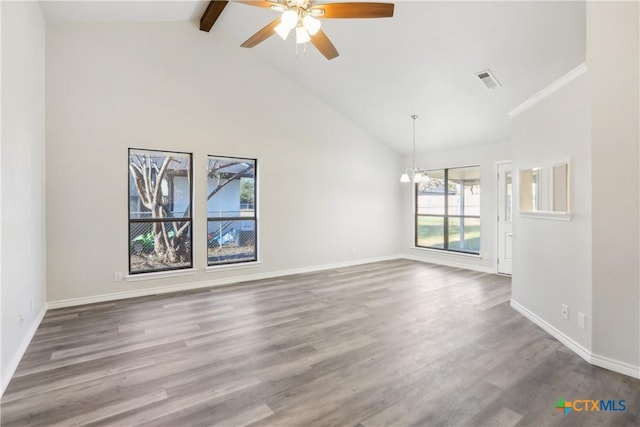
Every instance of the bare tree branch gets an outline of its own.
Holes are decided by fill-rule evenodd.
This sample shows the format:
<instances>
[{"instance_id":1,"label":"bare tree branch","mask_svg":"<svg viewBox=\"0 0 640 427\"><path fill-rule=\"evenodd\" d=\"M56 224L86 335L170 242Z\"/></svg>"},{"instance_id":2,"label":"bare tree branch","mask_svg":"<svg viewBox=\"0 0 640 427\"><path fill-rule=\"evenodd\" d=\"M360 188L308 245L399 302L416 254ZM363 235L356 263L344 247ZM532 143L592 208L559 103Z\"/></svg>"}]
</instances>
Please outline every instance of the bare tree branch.
<instances>
[{"instance_id":1,"label":"bare tree branch","mask_svg":"<svg viewBox=\"0 0 640 427\"><path fill-rule=\"evenodd\" d=\"M215 161L213 167L211 167L208 173L208 177L212 177L219 171L223 169L229 168L229 167L245 163L243 162L223 163L219 161Z\"/></svg>"},{"instance_id":2,"label":"bare tree branch","mask_svg":"<svg viewBox=\"0 0 640 427\"><path fill-rule=\"evenodd\" d=\"M218 184L214 190L207 196L207 200L209 200L217 193L228 184L234 180L239 178L247 172L253 169L253 165L249 166L243 170L235 174L231 177L226 179L222 184Z\"/></svg>"},{"instance_id":3,"label":"bare tree branch","mask_svg":"<svg viewBox=\"0 0 640 427\"><path fill-rule=\"evenodd\" d=\"M148 208L152 208L148 200L144 196L145 194L144 189L145 185L144 180L144 174L139 170L138 170L136 166L130 163L130 170L134 178L134 182L139 193L141 197L141 200L144 206Z\"/></svg>"},{"instance_id":4,"label":"bare tree branch","mask_svg":"<svg viewBox=\"0 0 640 427\"><path fill-rule=\"evenodd\" d=\"M172 157L166 157L160 169L157 174L156 179L155 187L153 190L153 199L154 203L158 203L158 196L160 193L161 188L161 184L169 164L173 159Z\"/></svg>"}]
</instances>

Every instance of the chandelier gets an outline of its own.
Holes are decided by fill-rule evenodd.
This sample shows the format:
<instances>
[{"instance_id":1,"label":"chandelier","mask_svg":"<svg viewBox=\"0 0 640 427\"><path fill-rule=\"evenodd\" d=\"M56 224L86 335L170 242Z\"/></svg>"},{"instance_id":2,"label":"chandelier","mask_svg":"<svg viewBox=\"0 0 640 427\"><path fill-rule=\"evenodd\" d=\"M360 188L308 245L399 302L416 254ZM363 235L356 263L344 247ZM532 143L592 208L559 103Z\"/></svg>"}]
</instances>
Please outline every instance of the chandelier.
<instances>
[{"instance_id":1,"label":"chandelier","mask_svg":"<svg viewBox=\"0 0 640 427\"><path fill-rule=\"evenodd\" d=\"M410 182L417 183L421 181L424 174L424 170L416 167L416 158L415 151L416 153L415 132L415 122L418 116L414 114L411 117L413 121L413 168L407 168L401 176L400 182L406 183Z\"/></svg>"},{"instance_id":2,"label":"chandelier","mask_svg":"<svg viewBox=\"0 0 640 427\"><path fill-rule=\"evenodd\" d=\"M285 41L291 30L295 29L296 39L297 44L307 43L311 40L311 36L315 35L320 30L321 22L315 17L324 15L324 10L319 8L311 8L311 0L289 0L281 4L272 4L270 8L282 13L279 24L273 30Z\"/></svg>"}]
</instances>

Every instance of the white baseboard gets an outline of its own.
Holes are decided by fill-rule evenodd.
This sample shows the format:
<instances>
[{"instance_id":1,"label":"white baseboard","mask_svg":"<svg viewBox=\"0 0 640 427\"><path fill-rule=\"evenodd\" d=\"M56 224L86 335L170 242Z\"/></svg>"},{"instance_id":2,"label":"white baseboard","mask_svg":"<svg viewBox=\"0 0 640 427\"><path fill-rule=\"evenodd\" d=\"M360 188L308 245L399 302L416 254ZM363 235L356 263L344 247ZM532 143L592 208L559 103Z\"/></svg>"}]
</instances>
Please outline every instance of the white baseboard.
<instances>
[{"instance_id":1,"label":"white baseboard","mask_svg":"<svg viewBox=\"0 0 640 427\"><path fill-rule=\"evenodd\" d=\"M46 304L37 315L11 360L5 372L2 373L0 397L3 395L19 364L33 338L45 315L47 310Z\"/></svg>"},{"instance_id":2,"label":"white baseboard","mask_svg":"<svg viewBox=\"0 0 640 427\"><path fill-rule=\"evenodd\" d=\"M491 267L477 266L477 265L465 263L461 257L461 261L451 260L444 260L440 258L431 257L427 256L421 256L409 254L403 254L398 257L405 259L422 262L435 264L468 270L476 271L486 273L492 274L496 274L495 268Z\"/></svg>"},{"instance_id":3,"label":"white baseboard","mask_svg":"<svg viewBox=\"0 0 640 427\"><path fill-rule=\"evenodd\" d=\"M636 366L600 355L592 354L591 359L591 363L594 365L626 375L639 379L640 379L640 366Z\"/></svg>"},{"instance_id":4,"label":"white baseboard","mask_svg":"<svg viewBox=\"0 0 640 427\"><path fill-rule=\"evenodd\" d=\"M511 307L555 338L566 346L586 361L591 364L616 372L636 378L640 379L640 366L636 366L623 362L594 354L589 350L582 346L538 316L511 298L510 303Z\"/></svg>"},{"instance_id":5,"label":"white baseboard","mask_svg":"<svg viewBox=\"0 0 640 427\"><path fill-rule=\"evenodd\" d=\"M105 294L93 296L51 301L47 303L47 309L54 309L131 298L175 292L220 286L251 281L267 279L291 275L316 272L318 271L392 260L402 258L398 255L387 256L355 260L341 262L335 263L262 273L201 281L159 287L140 289L134 289L129 291Z\"/></svg>"},{"instance_id":6,"label":"white baseboard","mask_svg":"<svg viewBox=\"0 0 640 427\"><path fill-rule=\"evenodd\" d=\"M591 363L591 352L542 319L532 312L512 299L510 301L511 307L544 330L588 362Z\"/></svg>"}]
</instances>

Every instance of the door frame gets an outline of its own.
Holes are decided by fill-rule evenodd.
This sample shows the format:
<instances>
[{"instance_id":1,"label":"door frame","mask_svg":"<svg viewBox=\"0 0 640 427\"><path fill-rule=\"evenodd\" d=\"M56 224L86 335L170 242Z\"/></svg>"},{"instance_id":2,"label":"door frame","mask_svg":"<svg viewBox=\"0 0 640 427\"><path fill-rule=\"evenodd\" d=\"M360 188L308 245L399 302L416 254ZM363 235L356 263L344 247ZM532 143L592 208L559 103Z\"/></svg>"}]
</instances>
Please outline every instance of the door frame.
<instances>
[{"instance_id":1,"label":"door frame","mask_svg":"<svg viewBox=\"0 0 640 427\"><path fill-rule=\"evenodd\" d=\"M511 277L511 275L498 272L499 242L500 237L499 228L499 214L500 210L499 201L499 165L507 164L511 164L513 169L513 161L511 160L494 161L494 177L495 189L494 200L495 214L493 220L495 225L494 236L494 246L493 250L494 254L494 258L493 263L496 274ZM515 183L513 186L515 192Z\"/></svg>"}]
</instances>

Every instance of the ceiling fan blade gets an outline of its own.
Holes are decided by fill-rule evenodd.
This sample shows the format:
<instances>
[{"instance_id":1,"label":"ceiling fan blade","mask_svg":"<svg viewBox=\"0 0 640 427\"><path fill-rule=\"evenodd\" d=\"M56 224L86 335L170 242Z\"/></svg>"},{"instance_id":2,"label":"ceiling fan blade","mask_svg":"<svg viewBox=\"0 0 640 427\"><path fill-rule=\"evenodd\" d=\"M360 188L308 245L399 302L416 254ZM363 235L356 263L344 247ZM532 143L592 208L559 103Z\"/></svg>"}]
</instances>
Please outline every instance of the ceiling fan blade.
<instances>
[{"instance_id":1,"label":"ceiling fan blade","mask_svg":"<svg viewBox=\"0 0 640 427\"><path fill-rule=\"evenodd\" d=\"M257 0L259 1L235 1L235 3L238 3L256 7L267 8L271 8L271 6L276 5L276 6L281 4L277 1Z\"/></svg>"},{"instance_id":2,"label":"ceiling fan blade","mask_svg":"<svg viewBox=\"0 0 640 427\"><path fill-rule=\"evenodd\" d=\"M262 42L274 34L275 34L274 30L276 26L280 23L280 18L278 18L273 21L257 32L244 42L241 47L249 48L253 47Z\"/></svg>"},{"instance_id":3,"label":"ceiling fan blade","mask_svg":"<svg viewBox=\"0 0 640 427\"><path fill-rule=\"evenodd\" d=\"M311 36L311 41L314 46L329 60L333 59L339 55L339 54L335 47L326 34L320 29L316 34Z\"/></svg>"},{"instance_id":4,"label":"ceiling fan blade","mask_svg":"<svg viewBox=\"0 0 640 427\"><path fill-rule=\"evenodd\" d=\"M312 9L320 9L324 10L324 15L317 16L319 18L327 18L331 19L336 18L377 18L392 17L394 10L394 4L390 3L358 3L353 2L349 3L333 3L312 5Z\"/></svg>"},{"instance_id":5,"label":"ceiling fan blade","mask_svg":"<svg viewBox=\"0 0 640 427\"><path fill-rule=\"evenodd\" d=\"M229 1L210 1L205 11L200 20L200 30L202 31L209 32L216 21L224 9L228 2Z\"/></svg>"}]
</instances>

